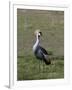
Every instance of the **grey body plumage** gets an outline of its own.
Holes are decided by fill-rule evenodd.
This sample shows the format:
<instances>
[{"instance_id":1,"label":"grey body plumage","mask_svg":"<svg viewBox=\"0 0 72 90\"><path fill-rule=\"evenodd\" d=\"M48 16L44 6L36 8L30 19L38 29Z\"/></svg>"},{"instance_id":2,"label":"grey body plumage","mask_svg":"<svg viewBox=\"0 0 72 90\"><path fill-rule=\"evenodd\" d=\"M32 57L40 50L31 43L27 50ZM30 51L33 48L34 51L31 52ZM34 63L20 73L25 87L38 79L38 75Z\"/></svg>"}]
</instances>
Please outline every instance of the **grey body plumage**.
<instances>
[{"instance_id":1,"label":"grey body plumage","mask_svg":"<svg viewBox=\"0 0 72 90\"><path fill-rule=\"evenodd\" d=\"M48 57L48 53L47 52L44 48L40 46L40 36L42 35L42 31L41 33L38 29L35 33L37 39L36 42L33 47L33 51L37 59L42 60L44 61L46 65L50 64L51 62Z\"/></svg>"}]
</instances>

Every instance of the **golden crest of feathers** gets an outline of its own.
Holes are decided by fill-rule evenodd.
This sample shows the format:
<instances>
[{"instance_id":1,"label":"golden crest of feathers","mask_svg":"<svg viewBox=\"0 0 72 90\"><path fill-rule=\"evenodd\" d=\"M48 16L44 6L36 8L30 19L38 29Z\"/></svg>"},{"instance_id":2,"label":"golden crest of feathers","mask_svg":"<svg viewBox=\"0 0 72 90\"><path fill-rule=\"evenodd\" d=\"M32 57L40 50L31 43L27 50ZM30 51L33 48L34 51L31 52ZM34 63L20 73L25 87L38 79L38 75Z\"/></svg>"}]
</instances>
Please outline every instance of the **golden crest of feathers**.
<instances>
[{"instance_id":1,"label":"golden crest of feathers","mask_svg":"<svg viewBox=\"0 0 72 90\"><path fill-rule=\"evenodd\" d=\"M36 35L36 34L40 32L40 29L36 29L38 30L35 30L34 34Z\"/></svg>"}]
</instances>

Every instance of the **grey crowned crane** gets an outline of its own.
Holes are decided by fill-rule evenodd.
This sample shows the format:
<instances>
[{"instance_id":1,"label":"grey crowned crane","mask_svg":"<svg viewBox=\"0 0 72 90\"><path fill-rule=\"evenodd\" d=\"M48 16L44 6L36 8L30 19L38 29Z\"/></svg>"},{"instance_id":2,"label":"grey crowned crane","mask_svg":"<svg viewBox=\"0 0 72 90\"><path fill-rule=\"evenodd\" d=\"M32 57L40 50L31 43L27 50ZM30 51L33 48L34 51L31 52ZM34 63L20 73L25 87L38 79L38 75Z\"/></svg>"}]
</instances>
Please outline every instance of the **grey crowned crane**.
<instances>
[{"instance_id":1,"label":"grey crowned crane","mask_svg":"<svg viewBox=\"0 0 72 90\"><path fill-rule=\"evenodd\" d=\"M37 59L44 61L46 65L52 64L51 63L51 62L48 58L48 53L44 48L40 46L40 37L42 36L42 32L39 30L37 30L35 31L36 41L33 47L33 51Z\"/></svg>"}]
</instances>

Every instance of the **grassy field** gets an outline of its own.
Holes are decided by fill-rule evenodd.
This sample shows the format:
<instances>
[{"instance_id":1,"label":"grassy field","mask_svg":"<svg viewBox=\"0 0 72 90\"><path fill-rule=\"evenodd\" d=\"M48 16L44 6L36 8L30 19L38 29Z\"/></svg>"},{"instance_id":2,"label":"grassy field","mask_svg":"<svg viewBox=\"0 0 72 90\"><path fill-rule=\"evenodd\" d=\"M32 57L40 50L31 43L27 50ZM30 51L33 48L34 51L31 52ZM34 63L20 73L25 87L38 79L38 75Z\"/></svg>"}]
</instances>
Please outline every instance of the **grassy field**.
<instances>
[{"instance_id":1,"label":"grassy field","mask_svg":"<svg viewBox=\"0 0 72 90\"><path fill-rule=\"evenodd\" d=\"M44 11L38 10L40 11L36 10L26 10L18 9L17 12L17 79L20 80L30 80L47 79L51 79L64 78L64 59L60 57L62 57L64 56L64 12L62 11ZM51 59L52 62L51 65L45 65L45 63L40 61L36 59L33 53L32 48L36 40L35 39L34 32L36 29L40 29L42 31L43 35L43 37L41 39L41 44L48 52L52 52L54 54L49 57L58 57L55 59Z\"/></svg>"}]
</instances>

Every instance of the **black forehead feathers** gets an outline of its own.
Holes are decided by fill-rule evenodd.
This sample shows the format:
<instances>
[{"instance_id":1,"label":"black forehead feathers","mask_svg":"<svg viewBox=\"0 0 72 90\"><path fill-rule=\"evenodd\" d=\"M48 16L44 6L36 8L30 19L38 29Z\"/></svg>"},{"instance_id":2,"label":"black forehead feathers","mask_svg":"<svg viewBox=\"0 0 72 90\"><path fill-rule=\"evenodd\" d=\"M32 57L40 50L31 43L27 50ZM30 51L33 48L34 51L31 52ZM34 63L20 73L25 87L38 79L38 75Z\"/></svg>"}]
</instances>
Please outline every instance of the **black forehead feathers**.
<instances>
[{"instance_id":1,"label":"black forehead feathers","mask_svg":"<svg viewBox=\"0 0 72 90\"><path fill-rule=\"evenodd\" d=\"M42 32L38 32L41 34L42 36Z\"/></svg>"}]
</instances>

